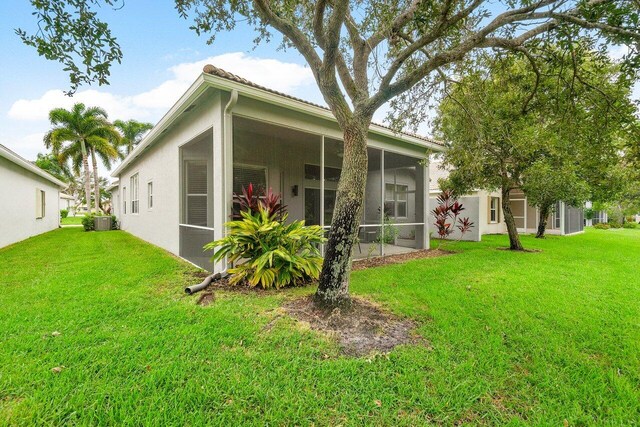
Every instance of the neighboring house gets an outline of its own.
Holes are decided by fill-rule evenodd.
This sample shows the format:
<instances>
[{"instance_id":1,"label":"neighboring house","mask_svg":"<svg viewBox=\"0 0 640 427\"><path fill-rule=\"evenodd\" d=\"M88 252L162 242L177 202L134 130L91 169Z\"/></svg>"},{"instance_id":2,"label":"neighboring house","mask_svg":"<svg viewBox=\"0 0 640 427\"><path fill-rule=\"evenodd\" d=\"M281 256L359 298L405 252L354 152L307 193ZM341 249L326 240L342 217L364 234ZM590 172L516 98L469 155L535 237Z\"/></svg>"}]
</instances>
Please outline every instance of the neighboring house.
<instances>
[{"instance_id":1,"label":"neighboring house","mask_svg":"<svg viewBox=\"0 0 640 427\"><path fill-rule=\"evenodd\" d=\"M59 205L59 193L67 185L2 145L0 145L0 201L0 219L0 248L5 246L54 229L59 227L60 220Z\"/></svg>"},{"instance_id":2,"label":"neighboring house","mask_svg":"<svg viewBox=\"0 0 640 427\"><path fill-rule=\"evenodd\" d=\"M474 223L474 227L462 238L466 240L479 241L482 235L507 233L502 210L501 192L489 192L481 190L476 190L458 199L466 209L462 211L461 217L468 217ZM567 235L582 232L584 227L584 217L582 208L575 208L560 201L556 206L547 221L546 233L551 234ZM510 195L510 205L518 232L523 233L536 233L539 223L539 214L537 208L528 204L526 197L521 190L511 190ZM448 171L442 169L439 163L433 162L430 169L430 197L432 208L436 206L436 198L440 192L438 179L448 177ZM457 240L460 236L457 231L450 237ZM430 214L431 223L435 222L432 214Z\"/></svg>"},{"instance_id":3,"label":"neighboring house","mask_svg":"<svg viewBox=\"0 0 640 427\"><path fill-rule=\"evenodd\" d=\"M75 214L75 199L74 197L62 192L59 195L59 209L63 211L63 209L68 211L70 216L76 215Z\"/></svg>"},{"instance_id":4,"label":"neighboring house","mask_svg":"<svg viewBox=\"0 0 640 427\"><path fill-rule=\"evenodd\" d=\"M112 174L120 182L113 192L121 228L207 269L219 271L227 267L222 263L214 267L209 262L210 253L203 253L202 245L224 236L226 223L232 213L232 196L250 183L280 193L288 208L290 220L305 219L307 224L316 224L328 229L332 218L343 155L342 133L329 109L263 87L207 64L198 79ZM429 247L428 215L428 152L444 150L441 144L416 135L398 134L388 128L373 124L370 129L368 139L369 151L368 176L362 222L354 258L404 252ZM382 233L383 227L393 230L393 233Z\"/></svg>"},{"instance_id":5,"label":"neighboring house","mask_svg":"<svg viewBox=\"0 0 640 427\"><path fill-rule=\"evenodd\" d=\"M489 234L501 234L507 232L502 215L501 200L501 196L500 192L490 192L482 190L476 190L458 199L463 205L464 209L461 214L461 218L468 217L474 226L466 233L462 237L463 240L475 241L480 241L482 235ZM441 192L437 179L448 177L449 172L443 168L441 162L432 162L430 168L430 211L437 205L437 197ZM457 228L450 238L453 239L460 239L460 234ZM435 219L431 213L429 217L431 223L435 223Z\"/></svg>"},{"instance_id":6,"label":"neighboring house","mask_svg":"<svg viewBox=\"0 0 640 427\"><path fill-rule=\"evenodd\" d=\"M592 226L601 223L608 223L608 213L603 210L594 210L592 219L585 219L585 226ZM593 207L592 202L588 201L585 204L585 208L589 209Z\"/></svg>"},{"instance_id":7,"label":"neighboring house","mask_svg":"<svg viewBox=\"0 0 640 427\"><path fill-rule=\"evenodd\" d=\"M112 215L120 216L120 198L118 189L119 187L119 182L120 181L116 180L107 187L106 190L111 193L110 199L105 205L105 210L108 206Z\"/></svg>"}]
</instances>

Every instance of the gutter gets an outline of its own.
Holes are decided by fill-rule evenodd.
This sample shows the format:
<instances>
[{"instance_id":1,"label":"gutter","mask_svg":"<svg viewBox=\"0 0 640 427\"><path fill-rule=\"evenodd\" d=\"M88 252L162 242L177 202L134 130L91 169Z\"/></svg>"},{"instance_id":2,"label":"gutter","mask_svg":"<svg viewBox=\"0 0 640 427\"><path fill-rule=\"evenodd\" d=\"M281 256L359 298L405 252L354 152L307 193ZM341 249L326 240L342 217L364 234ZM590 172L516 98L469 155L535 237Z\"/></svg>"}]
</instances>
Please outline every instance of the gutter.
<instances>
[{"instance_id":1,"label":"gutter","mask_svg":"<svg viewBox=\"0 0 640 427\"><path fill-rule=\"evenodd\" d=\"M205 73L202 73L182 96L160 120L138 145L110 175L116 178L125 169L172 124L179 116L186 109L210 87L228 92L236 93L236 97L232 105L227 105L230 111L237 102L237 96L241 95L270 104L280 106L312 116L325 119L335 123L336 120L330 110L298 100L257 88ZM410 135L395 132L380 125L374 123L369 126L369 132L379 135L389 137L398 141L439 152L445 151L445 147L437 143Z\"/></svg>"}]
</instances>

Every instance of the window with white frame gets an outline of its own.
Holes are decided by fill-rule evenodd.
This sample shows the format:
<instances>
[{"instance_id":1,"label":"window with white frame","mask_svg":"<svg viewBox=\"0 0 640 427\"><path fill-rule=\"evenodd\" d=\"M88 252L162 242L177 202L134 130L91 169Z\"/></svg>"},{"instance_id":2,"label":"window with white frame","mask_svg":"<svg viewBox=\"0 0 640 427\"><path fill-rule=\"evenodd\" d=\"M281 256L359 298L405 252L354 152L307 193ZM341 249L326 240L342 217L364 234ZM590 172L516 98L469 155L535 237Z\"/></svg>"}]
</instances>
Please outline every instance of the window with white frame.
<instances>
[{"instance_id":1,"label":"window with white frame","mask_svg":"<svg viewBox=\"0 0 640 427\"><path fill-rule=\"evenodd\" d=\"M123 214L126 214L127 212L127 188L123 186L122 193L123 210Z\"/></svg>"},{"instance_id":2,"label":"window with white frame","mask_svg":"<svg viewBox=\"0 0 640 427\"><path fill-rule=\"evenodd\" d=\"M489 223L498 223L500 220L499 210L500 208L500 198L498 197L490 197L490 208Z\"/></svg>"},{"instance_id":3,"label":"window with white frame","mask_svg":"<svg viewBox=\"0 0 640 427\"><path fill-rule=\"evenodd\" d=\"M139 176L140 175L136 174L130 177L130 181L131 203L131 214L135 214L139 213L139 190L138 186L139 182Z\"/></svg>"},{"instance_id":4,"label":"window with white frame","mask_svg":"<svg viewBox=\"0 0 640 427\"><path fill-rule=\"evenodd\" d=\"M40 219L45 217L46 207L46 202L45 191L38 189L36 189L36 219Z\"/></svg>"},{"instance_id":5,"label":"window with white frame","mask_svg":"<svg viewBox=\"0 0 640 427\"><path fill-rule=\"evenodd\" d=\"M148 209L152 209L153 207L153 182L151 181L149 181L147 185L147 189Z\"/></svg>"},{"instance_id":6,"label":"window with white frame","mask_svg":"<svg viewBox=\"0 0 640 427\"><path fill-rule=\"evenodd\" d=\"M208 226L208 168L207 161L195 160L185 160L184 167L185 179L184 183L185 187L185 207L184 205L185 224L206 227Z\"/></svg>"},{"instance_id":7,"label":"window with white frame","mask_svg":"<svg viewBox=\"0 0 640 427\"><path fill-rule=\"evenodd\" d=\"M408 195L409 189L408 185L387 183L385 185L385 214L393 218L407 218L408 215L407 208Z\"/></svg>"},{"instance_id":8,"label":"window with white frame","mask_svg":"<svg viewBox=\"0 0 640 427\"><path fill-rule=\"evenodd\" d=\"M237 194L242 194L242 188L248 188L249 184L253 184L254 191L265 190L267 189L267 168L263 166L243 165L235 164L233 167L233 192Z\"/></svg>"},{"instance_id":9,"label":"window with white frame","mask_svg":"<svg viewBox=\"0 0 640 427\"><path fill-rule=\"evenodd\" d=\"M555 206L554 213L554 228L556 229L560 229L561 227L561 212L562 214L561 207L561 203L557 202Z\"/></svg>"}]
</instances>

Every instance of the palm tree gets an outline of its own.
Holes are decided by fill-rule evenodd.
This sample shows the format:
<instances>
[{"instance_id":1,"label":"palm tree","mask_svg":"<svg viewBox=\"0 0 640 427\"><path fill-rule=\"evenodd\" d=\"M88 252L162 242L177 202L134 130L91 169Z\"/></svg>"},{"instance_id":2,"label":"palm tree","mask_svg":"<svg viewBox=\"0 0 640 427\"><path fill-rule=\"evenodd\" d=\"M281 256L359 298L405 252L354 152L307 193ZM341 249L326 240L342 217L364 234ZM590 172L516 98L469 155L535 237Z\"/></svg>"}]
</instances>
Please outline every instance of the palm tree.
<instances>
[{"instance_id":1,"label":"palm tree","mask_svg":"<svg viewBox=\"0 0 640 427\"><path fill-rule=\"evenodd\" d=\"M115 153L114 143L119 143L121 138L111 123L107 119L107 114L101 107L86 107L81 103L76 103L70 111L63 108L57 108L50 111L49 116L50 122L55 127L45 135L44 142L46 147L51 149L62 164L71 160L75 171L79 171L81 162L84 173L84 180L85 198L89 207L91 199L91 178L88 157L98 147L106 153ZM94 185L95 193L95 210L99 211L99 184L96 178ZM97 167L94 157L94 169ZM94 177L98 172L94 170ZM111 146L111 150L105 148Z\"/></svg>"},{"instance_id":2,"label":"palm tree","mask_svg":"<svg viewBox=\"0 0 640 427\"><path fill-rule=\"evenodd\" d=\"M122 141L121 145L125 148L125 154L129 154L140 141L145 133L153 127L152 123L139 122L135 120L121 121L123 120L116 120L113 125L119 129L122 135Z\"/></svg>"}]
</instances>

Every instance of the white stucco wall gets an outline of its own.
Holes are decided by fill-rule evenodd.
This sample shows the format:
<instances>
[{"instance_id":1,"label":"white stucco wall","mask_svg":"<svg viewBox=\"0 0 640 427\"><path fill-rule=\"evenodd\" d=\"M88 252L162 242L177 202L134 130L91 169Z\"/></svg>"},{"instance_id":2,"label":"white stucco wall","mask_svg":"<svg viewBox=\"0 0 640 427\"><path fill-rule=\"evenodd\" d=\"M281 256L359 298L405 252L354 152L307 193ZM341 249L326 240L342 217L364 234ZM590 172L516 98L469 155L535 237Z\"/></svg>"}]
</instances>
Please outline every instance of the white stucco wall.
<instances>
[{"instance_id":1,"label":"white stucco wall","mask_svg":"<svg viewBox=\"0 0 640 427\"><path fill-rule=\"evenodd\" d=\"M31 172L4 158L0 157L0 219L0 248L5 246L54 229L59 226L59 189L55 184ZM45 217L36 219L36 189L45 191Z\"/></svg>"},{"instance_id":2,"label":"white stucco wall","mask_svg":"<svg viewBox=\"0 0 640 427\"><path fill-rule=\"evenodd\" d=\"M214 104L220 101L216 93L210 93L203 96L194 109L182 115L160 140L150 147L139 160L134 162L118 176L119 184L117 192L119 205L116 209L121 229L129 232L147 241L163 248L175 254L179 254L180 190L180 146L211 129L215 119L213 109ZM137 173L139 174L139 214L131 214L131 198L130 177ZM147 208L147 185L148 181L153 181L154 205L152 209ZM126 213L123 212L123 196L126 197L127 207ZM122 191L126 187L126 194Z\"/></svg>"}]
</instances>

